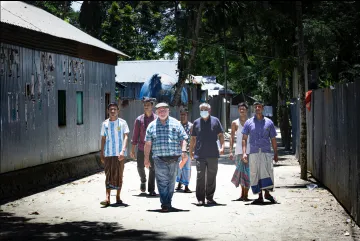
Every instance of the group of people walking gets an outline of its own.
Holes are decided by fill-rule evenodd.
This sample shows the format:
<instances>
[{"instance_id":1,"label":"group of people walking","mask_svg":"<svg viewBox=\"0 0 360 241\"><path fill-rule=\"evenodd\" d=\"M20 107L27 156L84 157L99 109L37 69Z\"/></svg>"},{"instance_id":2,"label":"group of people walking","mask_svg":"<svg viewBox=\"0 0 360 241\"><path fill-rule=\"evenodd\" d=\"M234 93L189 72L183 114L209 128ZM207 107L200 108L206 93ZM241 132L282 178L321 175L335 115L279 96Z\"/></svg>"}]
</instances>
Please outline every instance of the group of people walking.
<instances>
[{"instance_id":1,"label":"group of people walking","mask_svg":"<svg viewBox=\"0 0 360 241\"><path fill-rule=\"evenodd\" d=\"M133 135L131 139L131 148L130 157L137 160L137 167L140 179L140 192L146 192L146 181L148 194L156 197L155 186L155 179L160 198L162 212L167 212L172 208L171 204L176 182L179 182L176 190L180 190L184 185L184 192L191 193L189 186L191 174L191 161L196 161L197 176L196 180L196 196L198 201L197 205L202 206L206 204L215 205L214 197L218 167L218 158L224 154L225 145L223 128L218 118L211 116L211 106L205 102L200 105L200 117L191 124L188 120L188 110L185 106L180 108L180 121L170 116L169 104L165 103L158 103L155 108L157 112L153 113L154 98L143 98L144 114L137 117L134 123ZM244 103L238 104L239 118L233 121L231 127L230 152L230 159L235 161L236 168L231 181L236 187L241 186L240 201L249 201L248 194L250 186L254 194L260 195L253 203L261 203L266 199L275 204L275 198L268 193L274 188L274 180L272 160L277 161L276 131L273 122L262 115L263 103L255 102L255 116L248 119L247 114L248 106ZM129 129L126 121L118 117L119 108L116 103L108 104L109 118L102 123L101 132L101 150L100 154L101 160L104 164L105 172L106 199L100 203L105 206L110 206L110 190L117 190L116 203L121 204L120 192L122 187L124 166L128 140ZM149 168L149 176L147 181L145 168ZM235 153L232 152L235 141L236 134L236 144ZM263 198L262 190L266 191ZM272 154L270 142L274 151Z\"/></svg>"}]
</instances>

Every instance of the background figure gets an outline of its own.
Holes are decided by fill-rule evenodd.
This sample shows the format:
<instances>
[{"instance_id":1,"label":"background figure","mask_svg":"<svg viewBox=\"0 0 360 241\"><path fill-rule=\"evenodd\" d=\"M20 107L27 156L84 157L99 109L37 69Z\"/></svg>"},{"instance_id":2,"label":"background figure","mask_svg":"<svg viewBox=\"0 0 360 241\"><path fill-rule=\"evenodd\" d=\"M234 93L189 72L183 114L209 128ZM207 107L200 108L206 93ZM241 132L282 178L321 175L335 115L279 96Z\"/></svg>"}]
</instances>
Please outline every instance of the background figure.
<instances>
[{"instance_id":1,"label":"background figure","mask_svg":"<svg viewBox=\"0 0 360 241\"><path fill-rule=\"evenodd\" d=\"M114 101L108 105L109 119L107 119L102 123L101 132L101 150L100 154L101 162L104 163L104 166L106 178L105 182L106 188L106 199L100 203L101 205L108 206L110 205L110 193L112 189L117 190L116 199L116 203L121 204L120 194L122 186L123 179L124 163L126 152L129 129L126 121L118 117L119 110L118 106Z\"/></svg>"},{"instance_id":2,"label":"background figure","mask_svg":"<svg viewBox=\"0 0 360 241\"><path fill-rule=\"evenodd\" d=\"M146 176L144 162L144 150L146 129L150 123L158 117L152 112L154 99L146 97L142 100L144 108L144 114L137 117L134 124L132 142L132 147L130 155L131 158L135 159L135 147L138 146L137 157L137 167L141 183L140 188L141 192L146 192ZM155 171L153 162L152 153L150 153L150 160L151 166L149 170L148 191L150 196L156 196L155 189Z\"/></svg>"},{"instance_id":3,"label":"background figure","mask_svg":"<svg viewBox=\"0 0 360 241\"><path fill-rule=\"evenodd\" d=\"M197 175L196 194L198 202L198 206L204 205L206 197L208 204L217 204L213 199L216 187L216 179L218 167L218 163L219 153L224 154L224 138L222 125L217 118L210 115L211 111L210 105L206 103L202 103L200 106L200 112L201 118L196 119L193 124L192 136L191 137L190 150L191 160L195 158L196 160ZM219 151L217 141L219 138L221 147Z\"/></svg>"},{"instance_id":4,"label":"background figure","mask_svg":"<svg viewBox=\"0 0 360 241\"><path fill-rule=\"evenodd\" d=\"M177 183L178 181L178 186L175 190L181 190L182 188L182 184L185 185L184 193L191 193L191 191L188 186L191 178L191 161L189 153L189 150L190 142L188 142L186 150L187 150L188 159L185 165L183 168L179 168L178 174L176 180ZM182 125L185 131L189 138L191 136L192 128L193 124L192 123L188 121L188 108L184 107L180 108L180 122Z\"/></svg>"},{"instance_id":5,"label":"background figure","mask_svg":"<svg viewBox=\"0 0 360 241\"><path fill-rule=\"evenodd\" d=\"M248 161L243 160L242 155L242 140L243 136L242 133L243 127L247 119L247 113L248 107L246 103L243 102L238 104L239 118L233 121L231 127L230 152L230 157L229 155L230 160L234 160L233 149L234 142L236 134L235 162L236 168L231 181L236 187L241 186L241 194L239 199L236 200L241 201L250 201L248 198L248 193L250 186L250 174L249 165ZM246 153L249 154L250 148L249 139L247 145Z\"/></svg>"},{"instance_id":6,"label":"background figure","mask_svg":"<svg viewBox=\"0 0 360 241\"><path fill-rule=\"evenodd\" d=\"M156 111L158 118L154 121L150 123L146 131L144 154L145 153L144 163L147 168L151 167L151 164L149 160L150 151L152 150L154 160L156 180L160 197L162 212L168 212L172 207L171 203L175 185L175 181L179 165L179 158L181 155L182 159L180 163L180 169L184 166L188 158L186 149L187 143L185 140L189 138L188 137L179 121L169 116L169 106L165 103L160 103L156 105Z\"/></svg>"}]
</instances>

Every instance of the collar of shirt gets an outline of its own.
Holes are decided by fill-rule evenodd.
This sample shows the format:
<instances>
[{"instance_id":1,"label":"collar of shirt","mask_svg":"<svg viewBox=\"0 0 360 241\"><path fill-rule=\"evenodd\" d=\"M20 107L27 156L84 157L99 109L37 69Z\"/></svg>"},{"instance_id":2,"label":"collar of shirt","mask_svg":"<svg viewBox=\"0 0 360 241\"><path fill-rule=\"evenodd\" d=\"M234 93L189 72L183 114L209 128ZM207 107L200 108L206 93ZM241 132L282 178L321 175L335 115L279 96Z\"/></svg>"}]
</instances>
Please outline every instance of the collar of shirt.
<instances>
[{"instance_id":1,"label":"collar of shirt","mask_svg":"<svg viewBox=\"0 0 360 241\"><path fill-rule=\"evenodd\" d=\"M265 121L264 115L263 118L260 120L255 116L257 115L254 115L254 119L255 121L259 121L260 122L261 121Z\"/></svg>"},{"instance_id":2,"label":"collar of shirt","mask_svg":"<svg viewBox=\"0 0 360 241\"><path fill-rule=\"evenodd\" d=\"M171 117L168 116L166 121L165 124L165 125L162 124L160 118L157 118L157 125L166 126L167 125L169 124L169 118Z\"/></svg>"},{"instance_id":3,"label":"collar of shirt","mask_svg":"<svg viewBox=\"0 0 360 241\"><path fill-rule=\"evenodd\" d=\"M201 121L207 123L209 123L207 122L211 120L211 116L210 114L207 120L203 120L205 119L201 117Z\"/></svg>"}]
</instances>

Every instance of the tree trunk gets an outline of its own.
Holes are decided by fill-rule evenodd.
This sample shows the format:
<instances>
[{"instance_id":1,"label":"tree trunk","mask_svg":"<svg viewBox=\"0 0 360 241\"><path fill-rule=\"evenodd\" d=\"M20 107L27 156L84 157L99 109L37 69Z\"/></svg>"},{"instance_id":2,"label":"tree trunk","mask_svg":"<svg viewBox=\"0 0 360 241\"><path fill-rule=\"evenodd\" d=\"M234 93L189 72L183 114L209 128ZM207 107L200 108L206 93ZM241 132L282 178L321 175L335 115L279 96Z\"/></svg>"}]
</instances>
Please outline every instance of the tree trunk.
<instances>
[{"instance_id":1,"label":"tree trunk","mask_svg":"<svg viewBox=\"0 0 360 241\"><path fill-rule=\"evenodd\" d=\"M303 26L302 21L302 1L296 1L297 24L298 36L298 57L299 55L298 62L299 75L300 99L300 119L301 117L300 124L301 127L300 132L300 154L299 159L300 157L301 173L301 179L307 180L307 139L306 120L305 97L305 89L304 66L304 53L305 55L304 46Z\"/></svg>"},{"instance_id":2,"label":"tree trunk","mask_svg":"<svg viewBox=\"0 0 360 241\"><path fill-rule=\"evenodd\" d=\"M179 78L178 82L176 86L175 92L173 100L171 104L173 106L178 106L181 102L181 92L186 80L186 77L191 73L193 65L195 58L197 47L197 43L199 31L201 24L202 13L204 5L204 1L200 1L199 4L195 26L195 30L193 31L191 52L189 61L185 70L180 69L179 74ZM183 56L179 56L179 59L185 57ZM181 55L185 55L182 52Z\"/></svg>"}]
</instances>

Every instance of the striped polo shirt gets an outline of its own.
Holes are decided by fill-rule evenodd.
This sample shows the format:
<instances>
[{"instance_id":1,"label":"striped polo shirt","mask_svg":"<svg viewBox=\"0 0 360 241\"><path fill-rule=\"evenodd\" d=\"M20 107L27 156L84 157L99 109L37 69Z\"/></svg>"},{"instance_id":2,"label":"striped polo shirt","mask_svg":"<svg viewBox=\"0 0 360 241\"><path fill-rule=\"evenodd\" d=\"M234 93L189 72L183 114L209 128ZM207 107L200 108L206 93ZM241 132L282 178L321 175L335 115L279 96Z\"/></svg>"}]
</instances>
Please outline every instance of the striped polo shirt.
<instances>
[{"instance_id":1,"label":"striped polo shirt","mask_svg":"<svg viewBox=\"0 0 360 241\"><path fill-rule=\"evenodd\" d=\"M105 136L106 138L104 154L105 157L115 156L119 156L120 153L122 149L123 140L124 138L124 134L129 133L129 129L126 121L120 118L118 118L118 119L114 121L110 121L110 119L106 119L102 124L101 131L101 136ZM124 154L125 156L127 155L126 150Z\"/></svg>"}]
</instances>

